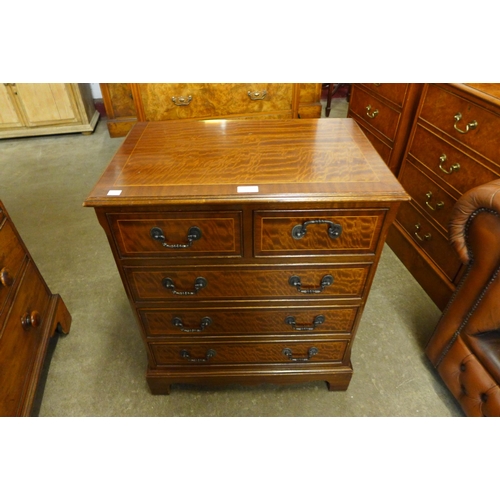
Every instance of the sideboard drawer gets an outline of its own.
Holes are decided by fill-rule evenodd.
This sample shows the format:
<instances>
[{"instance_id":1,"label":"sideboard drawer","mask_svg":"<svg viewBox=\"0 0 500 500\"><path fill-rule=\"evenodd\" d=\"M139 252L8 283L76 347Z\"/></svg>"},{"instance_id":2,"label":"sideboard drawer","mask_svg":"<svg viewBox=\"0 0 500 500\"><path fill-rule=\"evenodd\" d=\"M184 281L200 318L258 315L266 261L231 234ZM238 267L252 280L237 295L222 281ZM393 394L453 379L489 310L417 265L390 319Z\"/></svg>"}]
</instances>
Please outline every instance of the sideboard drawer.
<instances>
[{"instance_id":1,"label":"sideboard drawer","mask_svg":"<svg viewBox=\"0 0 500 500\"><path fill-rule=\"evenodd\" d=\"M404 99L408 90L408 84L392 83L364 83L360 84L368 88L373 92L387 99L395 104L400 107L403 105Z\"/></svg>"},{"instance_id":2,"label":"sideboard drawer","mask_svg":"<svg viewBox=\"0 0 500 500\"><path fill-rule=\"evenodd\" d=\"M365 134L377 152L381 157L384 162L388 165L390 164L393 149L381 140L370 130L362 123L357 123L364 134Z\"/></svg>"},{"instance_id":3,"label":"sideboard drawer","mask_svg":"<svg viewBox=\"0 0 500 500\"><path fill-rule=\"evenodd\" d=\"M280 256L315 255L341 253L374 253L385 214L384 210L350 210L335 210L315 211L311 210L295 212L279 211L257 211L254 216L255 237L254 242L254 251L256 256Z\"/></svg>"},{"instance_id":4,"label":"sideboard drawer","mask_svg":"<svg viewBox=\"0 0 500 500\"><path fill-rule=\"evenodd\" d=\"M241 256L241 214L237 212L220 212L216 213L204 212L185 212L181 213L171 212L151 213L112 214L108 216L119 251L122 257L143 257L216 256Z\"/></svg>"}]
</instances>

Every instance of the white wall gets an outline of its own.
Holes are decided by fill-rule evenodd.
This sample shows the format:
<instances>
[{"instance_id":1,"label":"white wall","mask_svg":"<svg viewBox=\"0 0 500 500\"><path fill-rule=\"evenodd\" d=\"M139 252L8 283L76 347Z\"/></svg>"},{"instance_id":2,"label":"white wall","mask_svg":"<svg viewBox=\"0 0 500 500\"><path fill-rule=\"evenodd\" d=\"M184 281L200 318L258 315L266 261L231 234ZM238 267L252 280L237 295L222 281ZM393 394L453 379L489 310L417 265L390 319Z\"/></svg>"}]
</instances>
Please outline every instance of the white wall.
<instances>
[{"instance_id":1,"label":"white wall","mask_svg":"<svg viewBox=\"0 0 500 500\"><path fill-rule=\"evenodd\" d=\"M102 98L102 94L99 85L99 83L90 83L92 95L94 99L98 99Z\"/></svg>"}]
</instances>

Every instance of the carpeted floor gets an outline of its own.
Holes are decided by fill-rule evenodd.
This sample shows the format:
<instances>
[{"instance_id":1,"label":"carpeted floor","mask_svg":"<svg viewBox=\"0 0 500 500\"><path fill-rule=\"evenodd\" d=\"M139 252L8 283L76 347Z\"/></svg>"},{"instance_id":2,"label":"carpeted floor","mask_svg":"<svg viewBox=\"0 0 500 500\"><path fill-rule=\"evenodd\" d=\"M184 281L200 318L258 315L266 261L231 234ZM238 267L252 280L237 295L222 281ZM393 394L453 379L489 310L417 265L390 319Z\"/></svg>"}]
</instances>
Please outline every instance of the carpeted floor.
<instances>
[{"instance_id":1,"label":"carpeted floor","mask_svg":"<svg viewBox=\"0 0 500 500\"><path fill-rule=\"evenodd\" d=\"M265 385L252 387L233 386L214 388L173 385L171 396L152 396L145 382L146 356L139 333L103 231L92 209L82 208L82 203L123 139L109 137L105 120L101 119L94 134L87 136L77 134L0 140L0 196L52 292L62 296L73 318L70 335L59 340L48 374L40 416L314 416L463 416L462 412L424 356L423 348L439 317L439 311L387 246L384 251L353 349L354 376L347 392L328 392L324 383L311 383L288 386ZM346 117L346 100L334 99L330 117Z\"/></svg>"}]
</instances>

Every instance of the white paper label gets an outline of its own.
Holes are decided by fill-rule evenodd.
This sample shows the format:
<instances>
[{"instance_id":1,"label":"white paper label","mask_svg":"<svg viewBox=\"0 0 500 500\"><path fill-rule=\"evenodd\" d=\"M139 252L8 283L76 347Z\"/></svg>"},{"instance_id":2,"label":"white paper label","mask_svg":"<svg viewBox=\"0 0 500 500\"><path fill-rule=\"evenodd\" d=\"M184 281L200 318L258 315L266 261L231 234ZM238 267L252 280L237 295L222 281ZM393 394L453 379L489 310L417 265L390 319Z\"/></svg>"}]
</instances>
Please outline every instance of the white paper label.
<instances>
[{"instance_id":1,"label":"white paper label","mask_svg":"<svg viewBox=\"0 0 500 500\"><path fill-rule=\"evenodd\" d=\"M259 187L257 186L238 186L237 188L237 192L240 193L258 193L259 191Z\"/></svg>"},{"instance_id":2,"label":"white paper label","mask_svg":"<svg viewBox=\"0 0 500 500\"><path fill-rule=\"evenodd\" d=\"M121 194L122 190L111 190L109 191L108 191L107 195L110 196L119 196Z\"/></svg>"}]
</instances>

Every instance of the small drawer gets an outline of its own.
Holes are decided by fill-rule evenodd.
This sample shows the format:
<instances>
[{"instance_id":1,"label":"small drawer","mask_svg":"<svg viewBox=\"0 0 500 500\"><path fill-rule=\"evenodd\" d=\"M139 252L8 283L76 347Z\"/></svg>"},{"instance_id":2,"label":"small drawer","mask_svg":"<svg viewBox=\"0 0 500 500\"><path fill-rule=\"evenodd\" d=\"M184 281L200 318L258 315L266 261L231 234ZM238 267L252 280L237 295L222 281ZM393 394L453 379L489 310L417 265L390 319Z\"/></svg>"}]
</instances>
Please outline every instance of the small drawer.
<instances>
[{"instance_id":1,"label":"small drawer","mask_svg":"<svg viewBox=\"0 0 500 500\"><path fill-rule=\"evenodd\" d=\"M280 341L232 342L212 340L188 342L188 341L175 343L157 342L148 344L152 353L157 366L166 365L183 365L195 370L197 366L236 364L240 365L278 363L288 365L327 362L336 362L341 363L348 345L348 341L336 341L320 340L299 342L295 341Z\"/></svg>"},{"instance_id":2,"label":"small drawer","mask_svg":"<svg viewBox=\"0 0 500 500\"><path fill-rule=\"evenodd\" d=\"M181 257L191 256L198 257L207 256L224 257L241 255L241 214L237 212L217 213L189 212L154 213L108 214L108 219L120 253L121 257Z\"/></svg>"},{"instance_id":3,"label":"small drawer","mask_svg":"<svg viewBox=\"0 0 500 500\"><path fill-rule=\"evenodd\" d=\"M242 299L268 299L285 298L305 300L328 298L361 298L366 282L370 265L346 266L330 265L328 266L283 266L263 267L258 269L234 266L197 268L187 267L159 268L146 268L124 267L125 275L135 301L182 300Z\"/></svg>"},{"instance_id":4,"label":"small drawer","mask_svg":"<svg viewBox=\"0 0 500 500\"><path fill-rule=\"evenodd\" d=\"M378 131L390 141L394 141L400 118L400 112L395 110L375 97L362 90L362 88L356 86L353 89L349 105L349 110L360 118L368 125L372 127Z\"/></svg>"},{"instance_id":5,"label":"small drawer","mask_svg":"<svg viewBox=\"0 0 500 500\"><path fill-rule=\"evenodd\" d=\"M31 375L36 353L41 340L41 332L50 298L49 292L32 263L30 263L23 277L12 308L3 329L0 333L0 384L2 388L0 404L0 414L15 415L19 413L19 406L23 399L24 388Z\"/></svg>"},{"instance_id":6,"label":"small drawer","mask_svg":"<svg viewBox=\"0 0 500 500\"><path fill-rule=\"evenodd\" d=\"M500 125L500 116L484 108L443 89L435 85L429 85L428 89L420 115L422 119L428 122L456 140L496 163L500 165L500 150L498 146Z\"/></svg>"},{"instance_id":7,"label":"small drawer","mask_svg":"<svg viewBox=\"0 0 500 500\"><path fill-rule=\"evenodd\" d=\"M373 92L385 98L398 106L402 107L408 88L409 84L405 83L364 83L360 84L368 88Z\"/></svg>"},{"instance_id":8,"label":"small drawer","mask_svg":"<svg viewBox=\"0 0 500 500\"><path fill-rule=\"evenodd\" d=\"M441 188L432 180L409 162L405 162L402 167L399 179L402 184L411 196L414 204L415 204L432 219L441 226L443 232L447 233L451 212L457 200Z\"/></svg>"},{"instance_id":9,"label":"small drawer","mask_svg":"<svg viewBox=\"0 0 500 500\"><path fill-rule=\"evenodd\" d=\"M205 306L201 308L180 308L142 309L138 311L145 332L148 337L195 336L221 337L233 334L251 336L267 335L271 334L288 336L297 334L314 335L327 333L349 335L353 327L358 307L309 307L287 306L273 308L259 309L219 307Z\"/></svg>"},{"instance_id":10,"label":"small drawer","mask_svg":"<svg viewBox=\"0 0 500 500\"><path fill-rule=\"evenodd\" d=\"M279 256L288 257L301 255L306 256L318 255L374 253L377 245L385 214L384 210L340 210L274 211L256 211L254 215L254 256Z\"/></svg>"},{"instance_id":11,"label":"small drawer","mask_svg":"<svg viewBox=\"0 0 500 500\"><path fill-rule=\"evenodd\" d=\"M429 256L452 282L461 266L459 258L449 243L448 239L441 234L432 224L413 207L411 203L406 203L401 205L397 218L398 221L408 233L416 244Z\"/></svg>"},{"instance_id":12,"label":"small drawer","mask_svg":"<svg viewBox=\"0 0 500 500\"><path fill-rule=\"evenodd\" d=\"M409 151L409 155L417 160L436 176L443 180L457 191L457 196L459 196L475 186L486 183L490 181L498 178L498 175L488 168L475 160L448 142L443 140L420 125L417 125Z\"/></svg>"},{"instance_id":13,"label":"small drawer","mask_svg":"<svg viewBox=\"0 0 500 500\"><path fill-rule=\"evenodd\" d=\"M21 273L23 263L28 257L14 230L12 225L9 219L5 218L0 223L0 315L1 315L9 296L14 289Z\"/></svg>"}]
</instances>

